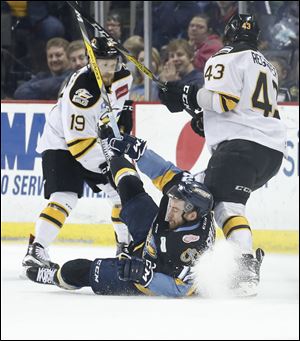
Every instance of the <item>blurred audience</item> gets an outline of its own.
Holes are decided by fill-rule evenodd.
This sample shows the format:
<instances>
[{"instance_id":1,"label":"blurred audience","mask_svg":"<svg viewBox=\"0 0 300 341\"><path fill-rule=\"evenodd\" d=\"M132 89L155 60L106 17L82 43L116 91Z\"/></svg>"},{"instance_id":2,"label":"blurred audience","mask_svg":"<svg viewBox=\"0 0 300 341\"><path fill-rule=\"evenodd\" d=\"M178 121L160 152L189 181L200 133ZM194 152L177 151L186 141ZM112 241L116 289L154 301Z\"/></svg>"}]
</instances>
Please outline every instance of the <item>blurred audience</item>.
<instances>
[{"instance_id":1,"label":"blurred audience","mask_svg":"<svg viewBox=\"0 0 300 341\"><path fill-rule=\"evenodd\" d=\"M46 51L49 72L39 72L30 80L18 87L14 94L14 99L47 100L56 100L62 83L67 76L72 72L69 67L69 61L67 57L67 49L69 44L64 38L52 38L47 42Z\"/></svg>"},{"instance_id":2,"label":"blurred audience","mask_svg":"<svg viewBox=\"0 0 300 341\"><path fill-rule=\"evenodd\" d=\"M228 22L229 18L235 14L238 14L238 1L211 1L210 4L205 7L205 14L209 16L211 19L212 27L215 33L216 32L219 36L223 37L224 30L227 22Z\"/></svg>"},{"instance_id":3,"label":"blurred audience","mask_svg":"<svg viewBox=\"0 0 300 341\"><path fill-rule=\"evenodd\" d=\"M198 86L198 87L202 87L204 83L203 73L196 69L193 64L194 54L193 47L189 44L187 40L181 39L172 40L167 46L168 59L163 66L163 70L160 74L160 80L164 82L169 81L180 81L185 84L194 84Z\"/></svg>"},{"instance_id":4,"label":"blurred audience","mask_svg":"<svg viewBox=\"0 0 300 341\"><path fill-rule=\"evenodd\" d=\"M298 86L295 81L289 79L291 78L289 78L291 71L291 69L289 65L284 58L278 57L270 57L269 59L270 63L274 65L278 73L278 81L279 83L278 96L277 98L278 102L297 101L299 100L299 90Z\"/></svg>"},{"instance_id":5,"label":"blurred audience","mask_svg":"<svg viewBox=\"0 0 300 341\"><path fill-rule=\"evenodd\" d=\"M109 12L106 22L106 28L107 30L114 39L119 42L122 43L122 20L120 14L116 12L111 12L110 14Z\"/></svg>"},{"instance_id":6,"label":"blurred audience","mask_svg":"<svg viewBox=\"0 0 300 341\"><path fill-rule=\"evenodd\" d=\"M167 45L172 39L181 38L186 38L186 33L189 22L194 15L201 12L201 10L195 1L152 1L152 46L160 50L162 46ZM144 19L142 14L137 19L135 34L142 36L144 36Z\"/></svg>"},{"instance_id":7,"label":"blurred audience","mask_svg":"<svg viewBox=\"0 0 300 341\"><path fill-rule=\"evenodd\" d=\"M139 54L143 49L144 51L144 42L142 37L137 35L133 35L127 39L126 40L123 45L125 49L127 49L131 55L135 57L137 59ZM129 61L127 63L127 67L131 73L132 71L133 75L136 71L136 68L134 64Z\"/></svg>"},{"instance_id":8,"label":"blurred audience","mask_svg":"<svg viewBox=\"0 0 300 341\"><path fill-rule=\"evenodd\" d=\"M88 61L85 51L85 46L81 40L81 35L74 12L66 2L52 1L1 1L1 98L55 99L61 83L60 79L84 66ZM234 14L238 13L238 1L152 1L152 71L164 81L202 82L205 63L208 58L223 47L222 39L226 22ZM243 4L247 12L255 14L261 29L259 48L273 60L280 76L279 101L298 100L299 77L295 70L299 68L299 1L248 1ZM143 62L144 58L143 23L143 2L136 2L136 11L135 34L127 39L129 30L134 24L130 22L130 2L114 1L107 5L108 13L105 24L107 31L135 57ZM139 101L144 100L144 75L130 62L123 57L123 61L134 75L135 80L131 92L131 98ZM56 37L71 41L65 55L65 49L62 45L51 47L64 50L60 55L56 53L47 54L47 59L43 56L47 42ZM156 84L152 82L152 100L158 100ZM89 2L86 9L91 12L93 8ZM93 28L87 26L88 32L94 34ZM192 48L186 46L185 38ZM194 55L190 56L193 49Z\"/></svg>"},{"instance_id":9,"label":"blurred audience","mask_svg":"<svg viewBox=\"0 0 300 341\"><path fill-rule=\"evenodd\" d=\"M46 63L43 63L43 52L49 39L56 37L60 37L64 38L65 34L65 27L59 18L53 14L60 8L59 2L55 1L4 1L4 7L6 3L6 9L9 9L12 17L12 26L11 28L13 36L13 53L15 57L30 68L32 73L35 73L42 70L46 70Z\"/></svg>"},{"instance_id":10,"label":"blurred audience","mask_svg":"<svg viewBox=\"0 0 300 341\"><path fill-rule=\"evenodd\" d=\"M88 63L88 59L85 46L83 41L81 40L77 40L72 42L68 45L67 52L67 56L69 60L71 69L74 71L76 71L80 69Z\"/></svg>"},{"instance_id":11,"label":"blurred audience","mask_svg":"<svg viewBox=\"0 0 300 341\"><path fill-rule=\"evenodd\" d=\"M215 53L223 47L223 43L218 35L214 33L211 25L211 21L209 17L203 14L201 14L193 17L189 24L188 31L188 37L190 45L194 48L195 53L194 62L194 66L199 70L203 72L206 61Z\"/></svg>"},{"instance_id":12,"label":"blurred audience","mask_svg":"<svg viewBox=\"0 0 300 341\"><path fill-rule=\"evenodd\" d=\"M145 90L144 81L145 75L137 69L136 70L134 77L133 84L130 91L130 99L134 101L145 101ZM156 48L152 48L152 67L148 68L156 75L158 75L160 71L160 55L157 49ZM159 101L158 92L157 86L152 81L151 96L152 101ZM142 63L144 64L145 54L143 49L138 55L138 56L137 60Z\"/></svg>"}]
</instances>

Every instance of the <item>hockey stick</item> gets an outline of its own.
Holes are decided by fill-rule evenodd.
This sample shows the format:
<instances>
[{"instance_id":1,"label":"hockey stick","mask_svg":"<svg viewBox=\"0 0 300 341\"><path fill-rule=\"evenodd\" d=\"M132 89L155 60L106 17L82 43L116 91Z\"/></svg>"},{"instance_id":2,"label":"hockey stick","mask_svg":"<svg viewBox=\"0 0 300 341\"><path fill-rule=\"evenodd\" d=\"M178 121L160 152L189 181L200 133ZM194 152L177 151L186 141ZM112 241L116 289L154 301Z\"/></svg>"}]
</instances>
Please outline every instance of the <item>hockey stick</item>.
<instances>
[{"instance_id":1,"label":"hockey stick","mask_svg":"<svg viewBox=\"0 0 300 341\"><path fill-rule=\"evenodd\" d=\"M105 103L108 109L108 115L115 137L121 138L121 136L115 117L114 117L110 101L106 90L103 81L99 67L98 67L94 52L92 48L91 43L86 30L84 22L81 15L74 6L73 8L75 12L76 16L86 48L90 60L90 64L93 71L102 96Z\"/></svg>"},{"instance_id":2,"label":"hockey stick","mask_svg":"<svg viewBox=\"0 0 300 341\"><path fill-rule=\"evenodd\" d=\"M125 58L133 63L140 71L146 75L158 85L161 89L166 90L166 88L165 83L164 83L157 78L148 68L137 60L134 56L130 55L128 50L126 49L119 43L101 26L92 18L87 14L83 12L82 8L74 1L67 1L68 4L76 11L82 16L82 18L86 20L89 24L100 32L102 36L106 38L110 44L120 52Z\"/></svg>"}]
</instances>

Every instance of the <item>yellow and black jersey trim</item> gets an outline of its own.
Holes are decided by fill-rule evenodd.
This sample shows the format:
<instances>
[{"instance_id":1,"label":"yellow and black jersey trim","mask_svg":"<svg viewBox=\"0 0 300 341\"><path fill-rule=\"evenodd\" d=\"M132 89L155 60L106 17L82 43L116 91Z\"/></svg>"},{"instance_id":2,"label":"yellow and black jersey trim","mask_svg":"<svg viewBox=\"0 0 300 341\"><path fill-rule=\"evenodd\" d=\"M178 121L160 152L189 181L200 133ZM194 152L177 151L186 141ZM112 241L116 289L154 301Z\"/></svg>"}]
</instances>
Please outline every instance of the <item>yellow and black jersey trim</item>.
<instances>
[{"instance_id":1,"label":"yellow and black jersey trim","mask_svg":"<svg viewBox=\"0 0 300 341\"><path fill-rule=\"evenodd\" d=\"M133 283L139 291L143 293L148 296L155 296L155 292L154 294L150 289L146 288L141 285L137 283Z\"/></svg>"},{"instance_id":2,"label":"yellow and black jersey trim","mask_svg":"<svg viewBox=\"0 0 300 341\"><path fill-rule=\"evenodd\" d=\"M114 177L114 181L116 185L117 186L119 182L124 176L128 176L130 175L135 176L139 176L134 168L123 167L125 168L122 168L116 173Z\"/></svg>"},{"instance_id":3,"label":"yellow and black jersey trim","mask_svg":"<svg viewBox=\"0 0 300 341\"><path fill-rule=\"evenodd\" d=\"M234 217L230 217L223 225L223 232L226 238L228 238L233 231L243 229L247 229L251 231L248 220L245 217L241 216L232 216Z\"/></svg>"},{"instance_id":4,"label":"yellow and black jersey trim","mask_svg":"<svg viewBox=\"0 0 300 341\"><path fill-rule=\"evenodd\" d=\"M239 97L228 94L222 92L218 92L220 100L220 104L223 111L223 112L227 112L233 110L236 106L238 103L240 99Z\"/></svg>"},{"instance_id":5,"label":"yellow and black jersey trim","mask_svg":"<svg viewBox=\"0 0 300 341\"><path fill-rule=\"evenodd\" d=\"M164 174L152 180L153 184L161 191L163 190L164 186L172 180L176 174L179 174L171 170L169 170Z\"/></svg>"},{"instance_id":6,"label":"yellow and black jersey trim","mask_svg":"<svg viewBox=\"0 0 300 341\"><path fill-rule=\"evenodd\" d=\"M135 246L133 252L135 252L141 249L145 244L145 242L143 242Z\"/></svg>"},{"instance_id":7,"label":"yellow and black jersey trim","mask_svg":"<svg viewBox=\"0 0 300 341\"><path fill-rule=\"evenodd\" d=\"M92 149L96 143L97 139L95 138L88 138L84 139L77 139L73 141L67 143L69 150L75 159L78 159L84 155Z\"/></svg>"},{"instance_id":8,"label":"yellow and black jersey trim","mask_svg":"<svg viewBox=\"0 0 300 341\"><path fill-rule=\"evenodd\" d=\"M121 206L117 207L115 206L112 208L111 217L112 222L117 223L122 223L122 220L120 219L120 215L122 207Z\"/></svg>"}]
</instances>

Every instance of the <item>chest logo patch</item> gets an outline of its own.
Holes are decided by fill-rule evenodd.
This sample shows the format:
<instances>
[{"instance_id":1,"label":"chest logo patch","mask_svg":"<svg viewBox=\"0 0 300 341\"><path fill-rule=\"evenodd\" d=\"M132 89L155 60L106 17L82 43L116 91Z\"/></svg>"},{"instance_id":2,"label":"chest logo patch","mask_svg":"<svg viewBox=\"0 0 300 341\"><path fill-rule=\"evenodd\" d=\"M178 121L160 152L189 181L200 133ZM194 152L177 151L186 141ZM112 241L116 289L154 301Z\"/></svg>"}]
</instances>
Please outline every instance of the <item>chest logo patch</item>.
<instances>
[{"instance_id":1,"label":"chest logo patch","mask_svg":"<svg viewBox=\"0 0 300 341\"><path fill-rule=\"evenodd\" d=\"M182 238L183 242L186 243L190 243L198 241L200 238L200 236L190 234L188 235L184 235Z\"/></svg>"}]
</instances>

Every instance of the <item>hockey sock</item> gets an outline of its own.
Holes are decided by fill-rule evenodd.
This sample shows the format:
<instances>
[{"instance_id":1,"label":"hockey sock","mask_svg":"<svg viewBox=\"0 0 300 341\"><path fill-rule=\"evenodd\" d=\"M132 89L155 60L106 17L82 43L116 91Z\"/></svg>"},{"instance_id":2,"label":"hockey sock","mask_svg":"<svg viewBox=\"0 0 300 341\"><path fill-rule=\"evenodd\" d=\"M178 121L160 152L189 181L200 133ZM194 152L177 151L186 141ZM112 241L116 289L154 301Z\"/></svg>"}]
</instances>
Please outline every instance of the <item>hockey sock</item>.
<instances>
[{"instance_id":1,"label":"hockey sock","mask_svg":"<svg viewBox=\"0 0 300 341\"><path fill-rule=\"evenodd\" d=\"M116 241L119 243L125 243L126 245L130 245L129 244L132 239L127 227L122 221L120 218L121 206L122 205L114 205L112 209L111 219L113 224L116 236Z\"/></svg>"},{"instance_id":2,"label":"hockey sock","mask_svg":"<svg viewBox=\"0 0 300 341\"><path fill-rule=\"evenodd\" d=\"M223 232L227 240L229 240L233 242L239 246L243 252L250 253L252 252L252 234L250 226L248 221L245 217L241 216L234 216L227 219L227 220L223 225Z\"/></svg>"},{"instance_id":3,"label":"hockey sock","mask_svg":"<svg viewBox=\"0 0 300 341\"><path fill-rule=\"evenodd\" d=\"M118 191L121 199L122 205L123 205L138 194L145 192L142 181L141 181L137 172L135 168L128 160L123 157L116 157L111 160L110 166L116 186L118 187Z\"/></svg>"},{"instance_id":4,"label":"hockey sock","mask_svg":"<svg viewBox=\"0 0 300 341\"><path fill-rule=\"evenodd\" d=\"M67 210L63 206L53 202L50 202L44 210L42 211L36 224L36 233L35 242L40 243L44 248L48 247L51 242L53 242L60 230L69 214Z\"/></svg>"},{"instance_id":5,"label":"hockey sock","mask_svg":"<svg viewBox=\"0 0 300 341\"><path fill-rule=\"evenodd\" d=\"M66 219L69 215L72 210L76 205L78 198L77 194L72 192L56 192L51 195L50 200L47 206L41 213L36 223L35 232L35 242L37 242L46 248L54 241L60 230L64 224Z\"/></svg>"}]
</instances>

